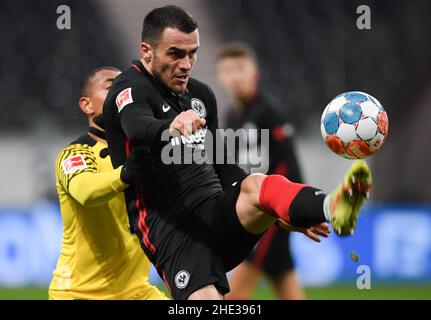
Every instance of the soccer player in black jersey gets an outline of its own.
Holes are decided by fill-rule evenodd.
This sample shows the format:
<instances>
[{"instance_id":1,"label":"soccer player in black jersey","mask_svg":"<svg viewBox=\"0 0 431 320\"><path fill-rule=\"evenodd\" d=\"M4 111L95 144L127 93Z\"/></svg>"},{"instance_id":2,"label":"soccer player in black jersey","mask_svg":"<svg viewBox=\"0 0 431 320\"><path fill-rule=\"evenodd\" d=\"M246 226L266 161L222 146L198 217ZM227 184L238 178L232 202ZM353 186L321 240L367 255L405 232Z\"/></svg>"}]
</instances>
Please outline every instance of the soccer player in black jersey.
<instances>
[{"instance_id":1,"label":"soccer player in black jersey","mask_svg":"<svg viewBox=\"0 0 431 320\"><path fill-rule=\"evenodd\" d=\"M259 73L256 54L253 49L246 44L237 42L225 45L220 51L217 58L218 62L217 69L219 83L229 92L233 99L233 105L229 110L227 118L227 127L236 130L242 128L245 132L247 143L242 144L242 150L238 147L234 150L237 163L240 154L247 152L247 148L256 148L265 154L267 162L263 173L283 175L291 181L302 182L301 174L294 147L293 135L294 129L285 114L286 110L280 107L277 101L260 91L258 87ZM289 233L273 224L268 230L245 261L235 269L229 281L231 289L228 297L235 300L249 299L257 283L264 274L268 276L279 299L303 299L304 295L296 275L289 243ZM259 133L254 140L250 128L259 132L263 129L269 131L268 141L261 141ZM250 172L251 163L244 163L245 171Z\"/></svg>"},{"instance_id":2,"label":"soccer player in black jersey","mask_svg":"<svg viewBox=\"0 0 431 320\"><path fill-rule=\"evenodd\" d=\"M371 185L371 175L365 161L354 162L343 183L332 193L327 196L320 190L301 184L292 182L280 175L247 174L225 156L225 148L218 148L218 143L221 135L218 126L216 99L211 89L205 84L190 77L199 46L199 35L196 21L180 7L166 6L152 10L144 19L139 60L133 62L132 66L116 78L104 104L104 114L106 134L113 166L117 167L124 163L129 153L138 146L147 147L153 156L155 173L152 179L143 183L132 184L125 192L131 231L139 237L143 249L156 268L175 299L222 299L229 290L226 273L244 260L264 232L277 221L287 229L299 231L318 241L320 236L328 236L330 230L324 221L330 221L337 232L342 235L350 234L354 229L359 210ZM178 153L181 157L180 162L175 160Z\"/></svg>"}]
</instances>

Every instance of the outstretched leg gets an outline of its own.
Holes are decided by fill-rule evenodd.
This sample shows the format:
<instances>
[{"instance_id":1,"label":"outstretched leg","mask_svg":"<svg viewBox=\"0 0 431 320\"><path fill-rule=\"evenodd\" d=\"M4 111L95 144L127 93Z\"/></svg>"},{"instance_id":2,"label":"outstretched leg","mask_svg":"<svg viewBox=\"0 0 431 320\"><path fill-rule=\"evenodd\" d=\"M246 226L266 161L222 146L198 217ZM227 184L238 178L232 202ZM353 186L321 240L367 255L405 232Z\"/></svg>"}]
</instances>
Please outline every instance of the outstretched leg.
<instances>
[{"instance_id":1,"label":"outstretched leg","mask_svg":"<svg viewBox=\"0 0 431 320\"><path fill-rule=\"evenodd\" d=\"M292 182L280 175L272 175L252 174L242 181L240 194L236 204L236 209L239 220L245 229L252 234L259 234L267 230L269 226L279 219L285 225L292 226L294 231L301 231L327 221L332 223L336 232L343 236L351 234L354 230L359 211L371 188L371 172L365 161L358 160L353 163L344 180L336 190L327 196L321 190L305 185Z\"/></svg>"},{"instance_id":2,"label":"outstretched leg","mask_svg":"<svg viewBox=\"0 0 431 320\"><path fill-rule=\"evenodd\" d=\"M308 186L294 183L279 175L271 175L253 174L244 179L241 184L241 190L235 205L240 224L251 234L260 234L264 232L276 221L284 228L294 231L300 231L314 240L319 241L318 236L326 236L330 233L326 226L321 226L322 222L327 221L332 222L334 229L338 234L343 236L352 234L361 207L369 193L371 186L371 173L365 161L354 161L344 180L336 190L326 196L321 190ZM211 284L197 290L190 295L187 299L223 299L223 295Z\"/></svg>"}]
</instances>

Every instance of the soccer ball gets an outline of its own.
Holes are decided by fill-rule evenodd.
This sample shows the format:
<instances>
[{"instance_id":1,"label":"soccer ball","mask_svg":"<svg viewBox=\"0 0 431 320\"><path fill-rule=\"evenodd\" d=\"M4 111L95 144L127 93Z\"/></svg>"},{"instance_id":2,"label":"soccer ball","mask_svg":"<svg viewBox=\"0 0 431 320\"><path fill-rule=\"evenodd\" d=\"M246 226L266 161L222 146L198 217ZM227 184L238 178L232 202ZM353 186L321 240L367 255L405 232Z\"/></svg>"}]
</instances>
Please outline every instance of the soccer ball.
<instances>
[{"instance_id":1,"label":"soccer ball","mask_svg":"<svg viewBox=\"0 0 431 320\"><path fill-rule=\"evenodd\" d=\"M385 141L388 134L388 119L387 114L378 100L365 92L354 91L337 95L327 106L323 112L321 119L321 133L325 142L334 153L348 159L361 159L371 156L379 150Z\"/></svg>"}]
</instances>

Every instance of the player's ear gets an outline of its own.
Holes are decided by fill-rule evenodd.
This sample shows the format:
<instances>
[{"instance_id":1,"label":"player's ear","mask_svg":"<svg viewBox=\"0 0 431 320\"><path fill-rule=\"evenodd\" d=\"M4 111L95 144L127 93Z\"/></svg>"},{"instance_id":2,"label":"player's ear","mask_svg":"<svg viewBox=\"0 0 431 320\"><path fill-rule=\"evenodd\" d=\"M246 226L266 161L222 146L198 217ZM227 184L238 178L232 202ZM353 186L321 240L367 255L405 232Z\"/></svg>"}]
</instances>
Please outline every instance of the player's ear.
<instances>
[{"instance_id":1,"label":"player's ear","mask_svg":"<svg viewBox=\"0 0 431 320\"><path fill-rule=\"evenodd\" d=\"M141 42L141 56L144 60L146 63L150 63L152 59L152 48L150 44L146 42Z\"/></svg>"},{"instance_id":2,"label":"player's ear","mask_svg":"<svg viewBox=\"0 0 431 320\"><path fill-rule=\"evenodd\" d=\"M79 105L82 112L87 115L92 115L94 112L94 108L92 104L90 99L87 97L81 97L79 100Z\"/></svg>"}]
</instances>

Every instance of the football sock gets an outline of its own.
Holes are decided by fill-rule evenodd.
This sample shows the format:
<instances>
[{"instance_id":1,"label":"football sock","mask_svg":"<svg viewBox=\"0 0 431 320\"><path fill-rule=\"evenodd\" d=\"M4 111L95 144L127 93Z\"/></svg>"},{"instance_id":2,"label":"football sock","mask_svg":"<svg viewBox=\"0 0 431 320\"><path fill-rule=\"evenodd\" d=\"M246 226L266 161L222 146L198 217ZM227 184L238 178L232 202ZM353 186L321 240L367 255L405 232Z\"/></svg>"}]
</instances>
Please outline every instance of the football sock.
<instances>
[{"instance_id":1,"label":"football sock","mask_svg":"<svg viewBox=\"0 0 431 320\"><path fill-rule=\"evenodd\" d=\"M324 210L324 200L326 195L320 190L303 184L291 182L283 176L279 175L269 175L264 180L261 187L259 199L260 203L270 215L279 218L292 225L298 227L308 227L326 221Z\"/></svg>"}]
</instances>

